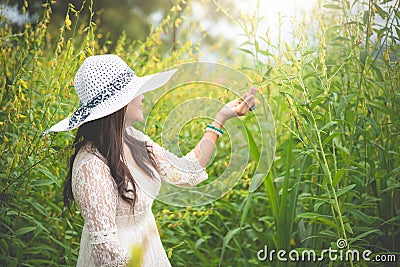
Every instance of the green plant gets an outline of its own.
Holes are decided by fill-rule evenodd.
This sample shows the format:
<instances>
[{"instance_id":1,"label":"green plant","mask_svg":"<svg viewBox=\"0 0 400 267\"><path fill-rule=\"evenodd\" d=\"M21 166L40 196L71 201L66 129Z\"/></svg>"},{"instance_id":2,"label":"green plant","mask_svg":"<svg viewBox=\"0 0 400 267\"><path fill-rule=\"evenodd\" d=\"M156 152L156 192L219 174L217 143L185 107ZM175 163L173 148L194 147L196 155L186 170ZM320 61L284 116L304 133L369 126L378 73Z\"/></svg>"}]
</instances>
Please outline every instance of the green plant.
<instances>
[{"instance_id":1,"label":"green plant","mask_svg":"<svg viewBox=\"0 0 400 267\"><path fill-rule=\"evenodd\" d=\"M0 127L2 134L1 146L2 154L0 162L0 266L70 266L76 264L83 221L78 211L74 209L72 214L62 209L62 183L67 173L67 159L71 152L70 145L73 139L73 133L51 134L43 138L42 133L53 123L67 116L67 111L78 105L78 100L73 90L73 77L84 58L93 54L108 53L111 41L101 41L93 20L92 1L84 1L79 11L74 5L69 4L64 23L60 28L58 36L51 36L48 31L51 21L51 4L43 4L43 17L39 23L34 26L27 22L22 32L13 33L10 25L2 18L1 39L1 95ZM122 34L116 45L116 53L131 63L138 74L156 72L182 60L190 60L194 58L193 47L189 41L177 44L174 51L164 51L168 47L161 46L167 30L178 25L168 17L156 28L145 41L131 44ZM90 15L87 21L79 16L83 9L89 10ZM28 6L28 0L23 5Z\"/></svg>"},{"instance_id":2,"label":"green plant","mask_svg":"<svg viewBox=\"0 0 400 267\"><path fill-rule=\"evenodd\" d=\"M221 2L211 1L217 8L241 25L248 40L242 44L240 51L246 56L240 63L241 69L258 83L262 96L270 103L276 122L276 155L270 172L260 160L259 137L253 116L245 117L243 132L247 134L250 151L254 161L250 162L237 186L221 199L203 207L175 208L156 201L153 208L165 248L173 266L218 266L345 265L371 265L371 262L330 262L328 258L320 262L264 262L257 258L257 252L266 245L269 249L302 251L311 248L318 253L330 247L336 248L337 238L346 238L350 249L371 250L374 254L399 254L399 131L399 78L399 1L333 1L321 1L311 15L316 23L309 23L307 16L298 23L291 42L272 41L267 34L260 36L257 30L261 14L232 17ZM78 211L73 208L73 215L63 212L61 196L62 182L66 174L66 160L74 133L54 134L42 138L41 134L50 124L67 116L66 112L79 104L73 89L73 75L85 57L95 53L116 53L128 61L138 75L156 72L174 64L197 59L198 46L188 40L193 27L184 24L184 8L190 8L190 2L182 1L174 4L174 10L143 42L131 41L122 33L111 52L111 41L99 35L91 17L84 21L75 6L70 5L59 35L51 37L47 29L51 23L51 6L43 5L43 19L34 27L27 23L23 31L15 34L6 22L0 30L1 57L0 129L2 133L0 168L0 266L70 266L76 263L80 234L83 223ZM149 127L147 133L157 142L169 107L189 97L181 92L174 91L165 98L149 121L155 127ZM189 151L204 131L200 122L186 125L181 137L183 151ZM208 170L212 179L224 170L227 157L222 153ZM172 32L183 34L180 42L170 43L168 39ZM85 1L82 7L92 12L92 1ZM226 140L221 139L218 149L227 149ZM262 179L264 183L255 191L255 182ZM258 164L261 171L255 175ZM209 93L199 90L198 95Z\"/></svg>"},{"instance_id":3,"label":"green plant","mask_svg":"<svg viewBox=\"0 0 400 267\"><path fill-rule=\"evenodd\" d=\"M243 68L253 70L254 76L258 76L264 92L273 103L278 125L283 125L290 133L278 132L278 159L264 182L267 200L266 216L275 226L272 235L273 244L266 242L269 247L286 250L310 248L319 251L325 248L336 247L335 241L342 237L348 241L347 249L372 250L376 254L387 252L397 254L395 237L398 233L398 193L399 176L397 167L399 159L398 140L397 134L399 125L398 108L399 63L398 58L398 38L391 29L398 31L399 13L395 9L397 1L391 5L369 1L359 3L365 9L357 14L352 9L358 3L350 1L332 2L325 1L316 8L314 17L318 20L318 29L314 32L308 30L305 21L299 24L295 33L294 45L273 45L267 36L256 36L256 19L249 19L244 30L249 39L243 45L243 51L251 56L253 64ZM385 21L383 26L376 22L377 13ZM275 262L276 266L289 264L287 262ZM281 105L282 101L286 101L288 109ZM376 39L371 41L373 33Z\"/></svg>"}]
</instances>

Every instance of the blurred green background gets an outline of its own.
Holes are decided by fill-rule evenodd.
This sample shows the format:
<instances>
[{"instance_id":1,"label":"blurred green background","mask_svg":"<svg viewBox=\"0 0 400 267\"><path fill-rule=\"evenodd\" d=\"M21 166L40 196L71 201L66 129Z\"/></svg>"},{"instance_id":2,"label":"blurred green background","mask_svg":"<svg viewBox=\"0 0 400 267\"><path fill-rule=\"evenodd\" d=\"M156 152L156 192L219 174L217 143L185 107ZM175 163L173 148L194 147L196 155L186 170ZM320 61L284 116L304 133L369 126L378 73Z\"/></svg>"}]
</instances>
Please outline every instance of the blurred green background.
<instances>
[{"instance_id":1,"label":"blurred green background","mask_svg":"<svg viewBox=\"0 0 400 267\"><path fill-rule=\"evenodd\" d=\"M399 0L320 0L311 5L309 1L155 1L92 1L77 2L3 1L1 5L0 53L0 152L0 266L75 266L83 221L75 207L71 213L62 209L61 191L74 132L51 134L42 139L42 132L74 110L79 103L73 87L73 77L83 60L90 55L112 53L119 55L141 76L157 72L176 64L201 60L210 60L228 64L246 74L260 90L260 95L270 104L276 125L276 153L271 170L261 168L262 185L255 190L252 186L257 164L263 165L260 159L259 130L255 117L251 114L242 120L249 137L243 139L251 152L252 158L238 184L220 200L201 207L172 207L156 201L153 209L165 248L173 266L398 266L399 258L400 95L399 54L400 19ZM346 261L331 261L326 254L321 261L262 261L256 254L266 246L271 250L292 250L298 253L311 248L319 257L324 249L337 249L337 239L346 239L348 246L342 250L372 251L371 258L386 257L386 262L360 260ZM174 106L191 97L190 91L181 92L177 90L166 96L148 120L151 126L145 132L156 141L161 142L162 122ZM180 137L182 151L187 152L201 139L208 120L185 125ZM228 164L229 139L225 134L217 144L218 153L206 171L215 180ZM223 103L237 96L220 90L213 96ZM17 6L12 16L6 6ZM22 17L22 24L13 22L13 18Z\"/></svg>"}]
</instances>

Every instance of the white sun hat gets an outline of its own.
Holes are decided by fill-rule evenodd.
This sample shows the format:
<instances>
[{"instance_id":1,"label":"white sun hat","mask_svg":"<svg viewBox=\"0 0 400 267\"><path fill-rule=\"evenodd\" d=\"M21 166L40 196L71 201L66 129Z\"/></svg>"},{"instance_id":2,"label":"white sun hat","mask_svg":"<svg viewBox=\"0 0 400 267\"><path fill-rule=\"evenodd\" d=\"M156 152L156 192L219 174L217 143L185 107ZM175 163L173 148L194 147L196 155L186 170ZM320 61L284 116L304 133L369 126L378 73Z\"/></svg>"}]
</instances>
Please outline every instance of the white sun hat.
<instances>
[{"instance_id":1,"label":"white sun hat","mask_svg":"<svg viewBox=\"0 0 400 267\"><path fill-rule=\"evenodd\" d=\"M76 74L74 80L74 86L80 101L81 105L71 116L66 118L59 122L43 133L43 136L50 132L56 132L72 130L87 122L95 120L104 117L117 111L129 104L136 96L163 86L172 77L176 70L171 70L141 77L135 75L134 71L118 56L109 54L110 55L99 55L86 58Z\"/></svg>"}]
</instances>

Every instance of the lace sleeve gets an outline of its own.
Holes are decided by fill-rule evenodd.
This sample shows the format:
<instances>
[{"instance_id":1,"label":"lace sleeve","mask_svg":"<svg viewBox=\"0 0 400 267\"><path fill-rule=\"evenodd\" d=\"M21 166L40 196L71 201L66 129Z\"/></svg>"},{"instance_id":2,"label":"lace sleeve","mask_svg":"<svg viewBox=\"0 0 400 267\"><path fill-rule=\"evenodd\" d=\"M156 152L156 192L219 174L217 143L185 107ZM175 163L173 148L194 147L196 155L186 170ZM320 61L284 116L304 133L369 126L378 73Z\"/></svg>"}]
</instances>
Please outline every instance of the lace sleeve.
<instances>
[{"instance_id":1,"label":"lace sleeve","mask_svg":"<svg viewBox=\"0 0 400 267\"><path fill-rule=\"evenodd\" d=\"M94 156L77 162L78 167L73 169L72 188L75 200L79 208L84 219L90 235L91 251L96 266L125 266L128 260L128 254L126 250L120 247L117 236L117 230L115 221L116 209L118 194L114 184L107 165L97 157Z\"/></svg>"},{"instance_id":2,"label":"lace sleeve","mask_svg":"<svg viewBox=\"0 0 400 267\"><path fill-rule=\"evenodd\" d=\"M195 155L194 150L191 150L189 153L182 157L179 157L159 145L155 142L147 135L136 129L132 127L128 127L128 134L131 134L137 138L148 142L151 147L152 147L155 158L160 168L160 175L162 179L170 183L181 186L194 186L207 179L208 175L205 168L200 165L199 161Z\"/></svg>"}]
</instances>

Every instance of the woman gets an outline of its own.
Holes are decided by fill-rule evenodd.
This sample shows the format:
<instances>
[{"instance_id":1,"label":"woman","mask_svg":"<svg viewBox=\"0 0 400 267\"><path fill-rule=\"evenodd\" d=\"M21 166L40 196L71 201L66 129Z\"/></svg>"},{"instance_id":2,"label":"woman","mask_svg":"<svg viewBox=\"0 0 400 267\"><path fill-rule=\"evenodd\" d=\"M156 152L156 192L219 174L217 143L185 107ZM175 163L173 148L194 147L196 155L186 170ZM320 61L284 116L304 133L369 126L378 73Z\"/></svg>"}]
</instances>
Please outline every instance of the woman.
<instances>
[{"instance_id":1,"label":"woman","mask_svg":"<svg viewBox=\"0 0 400 267\"><path fill-rule=\"evenodd\" d=\"M244 101L234 100L223 107L212 124L207 126L204 136L194 149L185 156L179 158L158 145L142 132L132 127L133 123L143 120L142 107L143 93L162 86L171 78L175 70L142 77L137 77L124 61L114 54L88 57L77 72L74 82L75 88L81 101L81 107L69 117L58 123L46 132L71 130L79 127L75 140L75 152L70 159L70 168L64 187L64 204L69 207L72 200L76 202L85 221L81 239L78 266L125 266L131 257L132 247L141 253L140 257L130 259L134 262L140 261L140 266L171 266L163 248L151 208L153 201L159 190L161 180L183 186L193 186L208 178L205 167L210 157L218 137L223 134L222 125L230 118L247 114L250 107L254 106L256 89L252 88L243 96Z\"/></svg>"}]
</instances>

